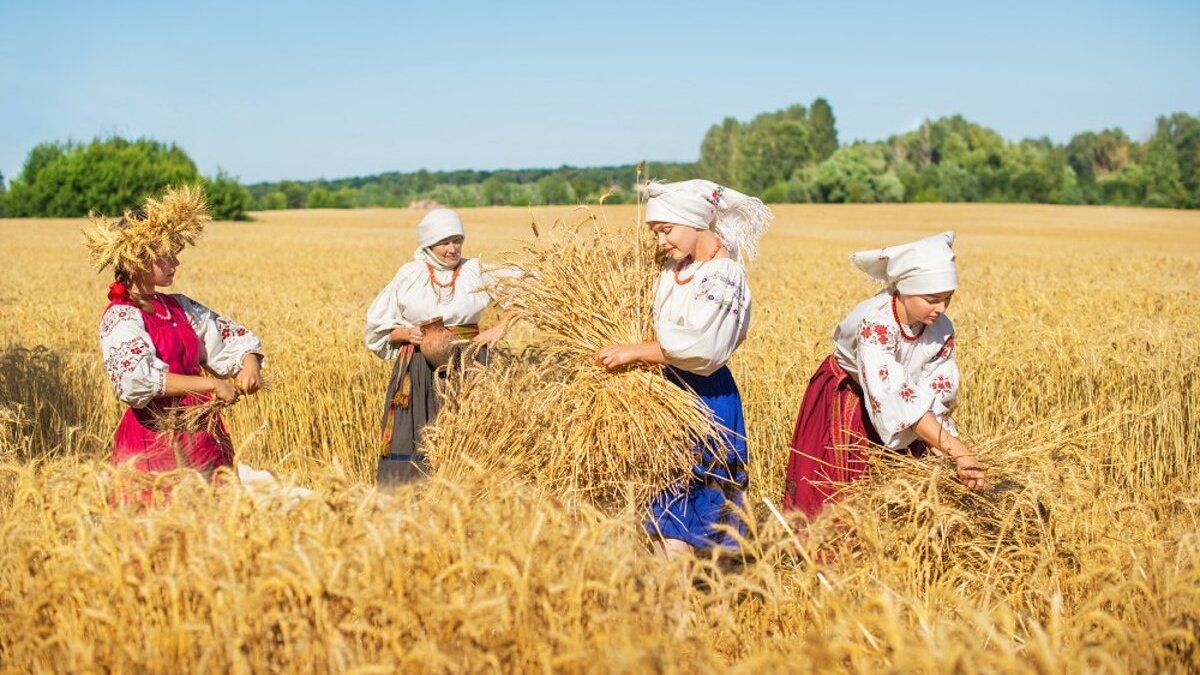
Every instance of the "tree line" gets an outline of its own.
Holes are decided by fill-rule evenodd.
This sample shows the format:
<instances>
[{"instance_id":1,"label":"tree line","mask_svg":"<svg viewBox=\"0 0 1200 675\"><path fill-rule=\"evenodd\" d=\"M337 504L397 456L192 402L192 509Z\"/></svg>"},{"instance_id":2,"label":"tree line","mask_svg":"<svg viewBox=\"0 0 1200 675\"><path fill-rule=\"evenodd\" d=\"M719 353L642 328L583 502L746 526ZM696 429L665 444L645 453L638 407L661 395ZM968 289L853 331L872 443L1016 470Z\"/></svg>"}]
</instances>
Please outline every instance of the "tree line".
<instances>
[{"instance_id":1,"label":"tree line","mask_svg":"<svg viewBox=\"0 0 1200 675\"><path fill-rule=\"evenodd\" d=\"M1007 202L1118 205L1200 209L1200 118L1181 112L1158 118L1154 134L1143 142L1134 141L1120 128L1078 133L1061 146L1046 138L1009 142L990 129L957 116L925 121L918 129L879 141L839 145L832 111L827 102L819 98L808 108L797 105L782 111L760 115L745 123L729 118L709 129L702 143L697 173L762 196L768 202L870 203L875 202Z\"/></svg>"},{"instance_id":2,"label":"tree line","mask_svg":"<svg viewBox=\"0 0 1200 675\"><path fill-rule=\"evenodd\" d=\"M148 196L157 194L167 185L197 184L203 186L214 217L224 220L245 220L255 203L250 193L236 178L221 170L211 177L202 176L189 156L179 146L144 138L129 140L117 136L84 143L71 141L41 143L31 150L20 172L6 188L0 175L0 217L79 217L91 211L113 217L137 206Z\"/></svg>"},{"instance_id":3,"label":"tree line","mask_svg":"<svg viewBox=\"0 0 1200 675\"><path fill-rule=\"evenodd\" d=\"M1046 138L1009 141L993 130L957 116L925 121L919 128L878 141L840 144L832 105L820 97L807 106L797 105L742 121L729 117L711 127L702 139L697 163L649 163L645 174L668 181L702 176L776 203L1011 202L1200 208L1200 117L1180 112L1158 118L1152 136L1137 141L1118 128L1078 133L1063 145ZM455 207L593 203L633 202L634 165L485 171L480 170L396 172L329 180L263 182L245 186L223 170L204 178L182 148L150 139L127 140L116 137L85 142L42 143L31 150L20 173L7 186L0 175L0 216L75 217L92 210L117 215L168 184L199 183L205 187L216 218L243 219L250 210L314 208L396 207L434 203Z\"/></svg>"}]
</instances>

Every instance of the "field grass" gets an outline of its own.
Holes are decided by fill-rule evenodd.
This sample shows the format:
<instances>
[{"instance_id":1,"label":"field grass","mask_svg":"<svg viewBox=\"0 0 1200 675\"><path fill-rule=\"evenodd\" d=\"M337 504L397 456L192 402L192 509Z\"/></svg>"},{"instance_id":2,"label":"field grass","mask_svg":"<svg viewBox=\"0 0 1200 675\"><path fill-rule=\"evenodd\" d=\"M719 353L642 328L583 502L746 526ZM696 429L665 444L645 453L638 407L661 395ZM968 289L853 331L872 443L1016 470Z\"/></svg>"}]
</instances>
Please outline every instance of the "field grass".
<instances>
[{"instance_id":1,"label":"field grass","mask_svg":"<svg viewBox=\"0 0 1200 675\"><path fill-rule=\"evenodd\" d=\"M475 482L379 496L371 487L387 367L360 344L365 307L412 251L419 212L403 210L269 212L250 223L217 223L183 259L175 288L249 325L264 338L274 388L235 407L228 417L241 460L317 490L317 498L296 503L226 484L213 487L186 478L167 505L143 511L109 503L116 475L104 462L120 410L104 377L95 333L108 279L90 271L75 221L0 220L5 278L0 293L0 598L0 669L8 671L95 670L146 671L636 670L851 671L1194 671L1200 668L1200 431L1200 292L1200 214L1156 210L1004 205L782 206L750 274L754 302L751 334L731 363L746 405L755 527L745 562L704 561L689 572L695 583L680 588L678 569L648 556L634 517L565 510L555 499L512 484L494 485L481 500ZM778 502L794 416L810 373L829 350L832 327L872 287L846 260L857 249L904 241L945 229L956 229L961 288L951 308L964 382L956 420L993 472L994 492L964 495L946 465L884 462L858 493L797 539L770 518L761 500ZM491 259L569 209L464 209L468 254ZM632 223L633 206L606 208L611 223ZM535 337L524 327L512 336L517 343Z\"/></svg>"}]
</instances>

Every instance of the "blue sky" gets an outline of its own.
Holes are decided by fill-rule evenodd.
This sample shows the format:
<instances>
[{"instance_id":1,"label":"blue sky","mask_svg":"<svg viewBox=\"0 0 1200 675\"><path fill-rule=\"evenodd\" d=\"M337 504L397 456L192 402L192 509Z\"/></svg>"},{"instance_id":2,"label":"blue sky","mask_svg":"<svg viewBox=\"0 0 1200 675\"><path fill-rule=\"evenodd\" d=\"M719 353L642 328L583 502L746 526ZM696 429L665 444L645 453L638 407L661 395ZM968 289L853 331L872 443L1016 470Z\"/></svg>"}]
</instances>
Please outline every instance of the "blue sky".
<instances>
[{"instance_id":1,"label":"blue sky","mask_svg":"<svg viewBox=\"0 0 1200 675\"><path fill-rule=\"evenodd\" d=\"M960 113L1013 139L1044 135L1062 143L1077 131L1120 126L1137 139L1151 133L1155 116L1180 110L1200 115L1200 2L775 2L387 2L75 2L0 0L0 173L13 177L36 142L111 135L146 136L179 143L208 175L220 166L247 181L360 175L391 170L526 167L630 163L640 159L690 161L697 158L706 128L728 115L741 119L823 96L833 104L841 140L878 139L913 127L923 118Z\"/></svg>"}]
</instances>

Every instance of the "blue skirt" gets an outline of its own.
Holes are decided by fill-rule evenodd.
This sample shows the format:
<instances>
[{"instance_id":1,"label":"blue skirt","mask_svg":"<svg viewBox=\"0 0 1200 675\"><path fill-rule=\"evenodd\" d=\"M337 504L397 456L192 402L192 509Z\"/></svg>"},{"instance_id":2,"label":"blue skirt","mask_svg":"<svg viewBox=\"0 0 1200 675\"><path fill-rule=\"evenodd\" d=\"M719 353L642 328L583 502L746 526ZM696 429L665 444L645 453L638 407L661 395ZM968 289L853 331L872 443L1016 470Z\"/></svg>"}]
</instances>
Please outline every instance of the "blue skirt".
<instances>
[{"instance_id":1,"label":"blue skirt","mask_svg":"<svg viewBox=\"0 0 1200 675\"><path fill-rule=\"evenodd\" d=\"M698 444L696 450L699 460L682 484L664 492L652 500L645 527L651 535L680 540L698 548L706 548L715 546L738 547L737 540L717 526L729 527L740 533L744 533L744 524L734 507L742 508L748 481L746 469L748 454L741 397L731 372L724 366L707 377L668 366L665 373L673 382L694 391L725 429L722 434L725 448L713 449Z\"/></svg>"}]
</instances>

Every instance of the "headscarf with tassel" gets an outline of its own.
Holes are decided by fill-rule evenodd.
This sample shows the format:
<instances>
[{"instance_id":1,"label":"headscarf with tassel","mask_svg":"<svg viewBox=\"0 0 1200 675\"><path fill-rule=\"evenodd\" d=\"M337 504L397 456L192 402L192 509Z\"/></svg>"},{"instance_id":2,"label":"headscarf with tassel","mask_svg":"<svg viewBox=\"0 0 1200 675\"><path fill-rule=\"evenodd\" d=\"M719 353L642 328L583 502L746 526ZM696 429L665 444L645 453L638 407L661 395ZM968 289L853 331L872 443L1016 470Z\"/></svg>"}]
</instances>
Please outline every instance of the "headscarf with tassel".
<instances>
[{"instance_id":1,"label":"headscarf with tassel","mask_svg":"<svg viewBox=\"0 0 1200 675\"><path fill-rule=\"evenodd\" d=\"M651 181L639 187L647 197L645 222L664 222L681 225L700 230L712 230L720 237L725 247L736 260L751 261L757 256L759 239L774 218L770 209L759 199L703 179L694 179L671 183Z\"/></svg>"}]
</instances>

